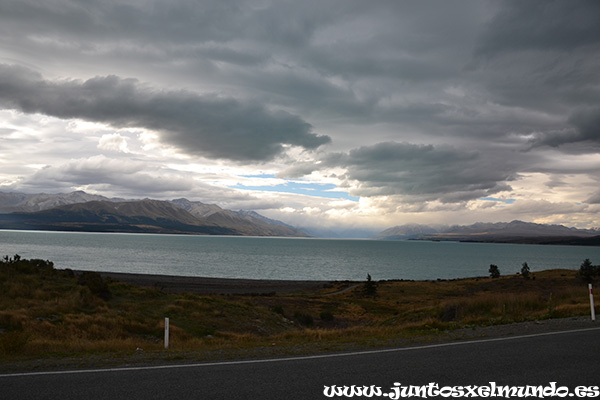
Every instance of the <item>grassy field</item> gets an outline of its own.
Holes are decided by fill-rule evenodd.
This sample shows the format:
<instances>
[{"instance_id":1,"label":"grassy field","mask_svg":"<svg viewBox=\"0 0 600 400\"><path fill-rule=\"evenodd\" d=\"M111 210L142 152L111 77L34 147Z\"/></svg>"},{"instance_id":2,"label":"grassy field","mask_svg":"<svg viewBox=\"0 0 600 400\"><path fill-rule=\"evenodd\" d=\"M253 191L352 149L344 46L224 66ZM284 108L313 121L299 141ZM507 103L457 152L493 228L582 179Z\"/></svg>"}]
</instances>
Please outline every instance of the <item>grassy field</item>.
<instances>
[{"instance_id":1,"label":"grassy field","mask_svg":"<svg viewBox=\"0 0 600 400\"><path fill-rule=\"evenodd\" d=\"M590 314L587 285L574 270L552 270L532 273L529 280L520 275L435 281L379 281L369 291L367 282L335 282L318 291L265 295L215 295L169 294L156 289L138 287L103 278L97 273L76 274L69 270L55 269L51 262L40 260L22 260L16 257L0 262L0 360L36 359L87 356L98 354L134 354L139 352L176 355L185 352L208 355L247 352L253 349L279 348L279 354L339 350L348 346L375 347L402 338L425 337L463 328ZM163 348L163 326L165 317L170 317L171 327L169 351Z\"/></svg>"}]
</instances>

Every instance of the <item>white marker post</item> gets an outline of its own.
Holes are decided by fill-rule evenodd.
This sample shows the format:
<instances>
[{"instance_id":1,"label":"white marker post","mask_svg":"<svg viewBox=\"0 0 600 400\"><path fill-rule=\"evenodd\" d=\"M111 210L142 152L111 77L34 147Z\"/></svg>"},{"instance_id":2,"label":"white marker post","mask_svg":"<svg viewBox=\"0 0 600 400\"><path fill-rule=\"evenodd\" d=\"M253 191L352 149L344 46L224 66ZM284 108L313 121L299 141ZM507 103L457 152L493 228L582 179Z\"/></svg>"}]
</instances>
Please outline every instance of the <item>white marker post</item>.
<instances>
[{"instance_id":1,"label":"white marker post","mask_svg":"<svg viewBox=\"0 0 600 400\"><path fill-rule=\"evenodd\" d=\"M595 310L594 302L592 285L591 283L588 285L589 289L590 302L591 310L591 317L592 321L596 321Z\"/></svg>"},{"instance_id":2,"label":"white marker post","mask_svg":"<svg viewBox=\"0 0 600 400\"><path fill-rule=\"evenodd\" d=\"M169 345L169 318L167 317L165 317L164 339L164 345L165 349L168 349Z\"/></svg>"}]
</instances>

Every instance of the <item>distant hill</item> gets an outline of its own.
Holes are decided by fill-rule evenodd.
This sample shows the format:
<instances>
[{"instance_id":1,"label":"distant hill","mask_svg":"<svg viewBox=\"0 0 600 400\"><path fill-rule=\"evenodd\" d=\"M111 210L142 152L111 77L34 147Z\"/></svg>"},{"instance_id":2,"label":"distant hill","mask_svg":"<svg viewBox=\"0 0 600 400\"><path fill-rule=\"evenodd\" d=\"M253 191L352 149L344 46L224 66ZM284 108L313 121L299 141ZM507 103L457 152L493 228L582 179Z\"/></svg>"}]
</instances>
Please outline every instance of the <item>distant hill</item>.
<instances>
[{"instance_id":1,"label":"distant hill","mask_svg":"<svg viewBox=\"0 0 600 400\"><path fill-rule=\"evenodd\" d=\"M0 214L0 227L7 229L21 229L44 230L73 231L106 232L151 233L186 233L236 235L236 231L205 222L182 209L168 202L152 200L143 200L128 202L94 201L60 206L37 212L23 212L7 214Z\"/></svg>"},{"instance_id":2,"label":"distant hill","mask_svg":"<svg viewBox=\"0 0 600 400\"><path fill-rule=\"evenodd\" d=\"M195 202L184 199L178 199L170 201L175 205L189 212L189 213L210 223L225 228L232 229L242 235L261 236L305 237L308 235L300 230L276 220L272 220L252 211L238 211L226 210L216 205L209 205L199 202Z\"/></svg>"},{"instance_id":3,"label":"distant hill","mask_svg":"<svg viewBox=\"0 0 600 400\"><path fill-rule=\"evenodd\" d=\"M443 231L443 234L448 236L459 235L475 236L480 235L495 236L499 235L504 236L536 237L541 236L574 236L583 237L600 234L600 232L593 230L585 230L566 227L562 225L551 225L531 223L516 220L506 223L478 223L467 226L453 226Z\"/></svg>"},{"instance_id":4,"label":"distant hill","mask_svg":"<svg viewBox=\"0 0 600 400\"><path fill-rule=\"evenodd\" d=\"M439 229L434 228L430 226L425 225L413 224L408 224L406 225L398 226L387 229L378 234L376 238L391 240L395 240L410 239L419 238L425 235L430 235L439 232Z\"/></svg>"},{"instance_id":5,"label":"distant hill","mask_svg":"<svg viewBox=\"0 0 600 400\"><path fill-rule=\"evenodd\" d=\"M407 225L394 227L386 230L377 235L378 239L396 240L401 239L426 240L449 240L453 241L515 243L546 244L591 245L600 245L600 231L596 229L583 229L571 228L560 225L551 225L531 223L516 220L511 222L493 223L476 223L472 225L462 226L458 225L442 228L436 228L420 225Z\"/></svg>"},{"instance_id":6,"label":"distant hill","mask_svg":"<svg viewBox=\"0 0 600 400\"><path fill-rule=\"evenodd\" d=\"M250 212L225 210L215 205L209 205L184 199L170 201L148 200L133 200L111 199L101 196L90 195L84 192L74 192L66 194L51 195L41 194L31 195L15 193L0 193L0 229L62 230L77 231L112 232L178 233L220 235L293 236L308 236L303 232L279 221L271 220L256 213Z\"/></svg>"},{"instance_id":7,"label":"distant hill","mask_svg":"<svg viewBox=\"0 0 600 400\"><path fill-rule=\"evenodd\" d=\"M105 201L114 200L102 196L89 194L82 191L76 191L71 193L61 194L44 194L4 193L0 191L0 213L25 212L32 212L44 210L59 206L94 201Z\"/></svg>"}]
</instances>

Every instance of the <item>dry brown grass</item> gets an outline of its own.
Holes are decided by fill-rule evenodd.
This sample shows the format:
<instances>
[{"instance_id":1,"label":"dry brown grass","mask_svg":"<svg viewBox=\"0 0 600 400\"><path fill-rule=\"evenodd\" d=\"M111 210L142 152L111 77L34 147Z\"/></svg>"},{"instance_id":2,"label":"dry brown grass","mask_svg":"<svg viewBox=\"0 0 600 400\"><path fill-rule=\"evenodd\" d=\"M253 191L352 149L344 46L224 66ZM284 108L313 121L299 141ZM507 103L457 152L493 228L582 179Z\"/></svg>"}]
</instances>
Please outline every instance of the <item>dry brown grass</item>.
<instances>
[{"instance_id":1,"label":"dry brown grass","mask_svg":"<svg viewBox=\"0 0 600 400\"><path fill-rule=\"evenodd\" d=\"M207 296L167 294L158 290L132 286L114 281L107 282L111 297L103 300L95 287L78 283L78 278L67 271L56 270L49 265L32 267L29 260L0 264L0 358L59 356L77 354L134 352L138 347L147 352L164 352L162 342L164 316L171 319L171 351L210 351L275 346L304 346L319 342L325 348L333 349L350 343L368 346L394 338L428 334L465 327L588 314L589 307L586 283L572 270L554 270L534 273L535 279L526 280L518 275L491 279L487 278L440 281L379 281L376 296L365 296L360 287L348 292L325 296L325 291L271 296ZM345 283L337 283L326 291L330 293L344 287Z\"/></svg>"}]
</instances>

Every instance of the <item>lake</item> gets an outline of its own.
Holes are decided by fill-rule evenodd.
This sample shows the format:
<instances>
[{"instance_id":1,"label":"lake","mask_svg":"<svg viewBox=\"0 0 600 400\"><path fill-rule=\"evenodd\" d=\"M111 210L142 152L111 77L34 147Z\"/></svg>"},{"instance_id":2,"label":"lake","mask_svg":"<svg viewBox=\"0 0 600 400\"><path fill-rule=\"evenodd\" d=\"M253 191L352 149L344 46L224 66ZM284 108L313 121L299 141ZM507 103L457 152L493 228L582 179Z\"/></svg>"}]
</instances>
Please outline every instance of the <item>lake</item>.
<instances>
[{"instance_id":1,"label":"lake","mask_svg":"<svg viewBox=\"0 0 600 400\"><path fill-rule=\"evenodd\" d=\"M600 261L600 247L528 245L418 241L397 241L214 236L96 233L0 230L0 256L18 254L25 258L39 258L54 261L55 268L119 272L229 278L300 280L365 280L368 273L374 280L397 279L409 279L420 280L488 276L489 264L496 264L503 275L519 272L523 262L527 262L532 271L557 268L578 269L584 259L589 258L596 264Z\"/></svg>"}]
</instances>

